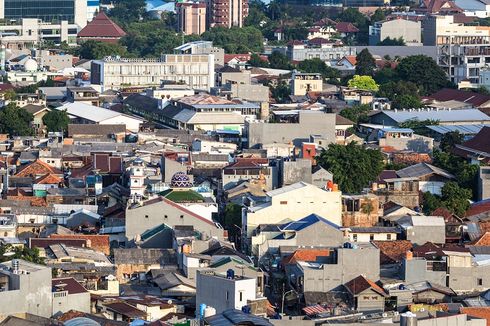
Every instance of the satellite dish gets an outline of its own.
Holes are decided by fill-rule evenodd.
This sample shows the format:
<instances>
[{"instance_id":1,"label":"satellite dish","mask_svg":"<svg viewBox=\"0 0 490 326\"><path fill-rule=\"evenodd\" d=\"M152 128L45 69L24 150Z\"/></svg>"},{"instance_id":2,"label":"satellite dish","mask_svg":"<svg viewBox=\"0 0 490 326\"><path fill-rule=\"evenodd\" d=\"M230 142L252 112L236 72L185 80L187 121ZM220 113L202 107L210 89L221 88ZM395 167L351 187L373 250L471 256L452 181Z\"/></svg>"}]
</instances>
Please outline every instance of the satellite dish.
<instances>
[{"instance_id":1,"label":"satellite dish","mask_svg":"<svg viewBox=\"0 0 490 326\"><path fill-rule=\"evenodd\" d=\"M168 300L167 302L170 306L173 302L172 300Z\"/></svg>"}]
</instances>

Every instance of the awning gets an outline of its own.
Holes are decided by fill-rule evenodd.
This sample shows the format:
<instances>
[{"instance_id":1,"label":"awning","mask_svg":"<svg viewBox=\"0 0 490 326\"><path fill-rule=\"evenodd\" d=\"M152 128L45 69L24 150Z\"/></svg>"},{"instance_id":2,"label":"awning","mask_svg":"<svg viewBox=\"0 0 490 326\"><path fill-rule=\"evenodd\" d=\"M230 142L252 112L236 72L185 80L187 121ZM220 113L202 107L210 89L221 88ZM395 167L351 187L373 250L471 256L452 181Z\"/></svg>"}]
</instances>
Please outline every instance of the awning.
<instances>
[{"instance_id":1,"label":"awning","mask_svg":"<svg viewBox=\"0 0 490 326\"><path fill-rule=\"evenodd\" d=\"M318 305L314 305L306 307L302 309L307 315L315 315L327 312L327 310L320 305L316 304Z\"/></svg>"}]
</instances>

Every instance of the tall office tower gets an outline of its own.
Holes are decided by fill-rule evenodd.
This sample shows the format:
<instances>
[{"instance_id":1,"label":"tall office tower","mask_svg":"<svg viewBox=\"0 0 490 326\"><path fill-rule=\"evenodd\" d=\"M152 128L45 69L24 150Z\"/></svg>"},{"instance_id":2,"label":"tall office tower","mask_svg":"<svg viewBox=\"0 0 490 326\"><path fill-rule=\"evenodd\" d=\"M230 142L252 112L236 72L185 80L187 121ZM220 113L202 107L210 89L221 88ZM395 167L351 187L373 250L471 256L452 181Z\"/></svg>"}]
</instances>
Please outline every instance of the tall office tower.
<instances>
[{"instance_id":1,"label":"tall office tower","mask_svg":"<svg viewBox=\"0 0 490 326\"><path fill-rule=\"evenodd\" d=\"M83 28L87 24L88 0L0 0L0 19L21 20L21 19L32 18L40 19L43 23L59 23L62 21L66 21L70 24L76 24L79 28Z\"/></svg>"},{"instance_id":2,"label":"tall office tower","mask_svg":"<svg viewBox=\"0 0 490 326\"><path fill-rule=\"evenodd\" d=\"M178 31L188 35L194 34L199 35L206 31L206 4L198 2L177 2L175 6L176 10L177 21L177 25Z\"/></svg>"},{"instance_id":3,"label":"tall office tower","mask_svg":"<svg viewBox=\"0 0 490 326\"><path fill-rule=\"evenodd\" d=\"M237 27L243 27L243 21L248 15L249 6L248 5L248 0L206 0L207 10L207 19L208 27L219 26L228 28L236 26Z\"/></svg>"}]
</instances>

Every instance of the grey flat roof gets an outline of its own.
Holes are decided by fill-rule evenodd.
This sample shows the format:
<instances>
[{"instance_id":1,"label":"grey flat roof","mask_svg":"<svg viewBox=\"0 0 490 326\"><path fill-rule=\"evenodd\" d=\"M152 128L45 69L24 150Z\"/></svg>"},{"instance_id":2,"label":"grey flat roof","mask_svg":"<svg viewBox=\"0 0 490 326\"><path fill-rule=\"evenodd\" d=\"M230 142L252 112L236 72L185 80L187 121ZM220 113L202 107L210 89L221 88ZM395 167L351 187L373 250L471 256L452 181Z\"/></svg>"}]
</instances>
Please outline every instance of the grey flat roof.
<instances>
[{"instance_id":1,"label":"grey flat roof","mask_svg":"<svg viewBox=\"0 0 490 326\"><path fill-rule=\"evenodd\" d=\"M413 111L405 110L384 110L372 115L383 113L392 119L399 123L411 120L417 120L421 121L426 120L437 120L441 122L475 121L486 121L490 122L490 117L477 109L464 109L460 110L412 110Z\"/></svg>"}]
</instances>

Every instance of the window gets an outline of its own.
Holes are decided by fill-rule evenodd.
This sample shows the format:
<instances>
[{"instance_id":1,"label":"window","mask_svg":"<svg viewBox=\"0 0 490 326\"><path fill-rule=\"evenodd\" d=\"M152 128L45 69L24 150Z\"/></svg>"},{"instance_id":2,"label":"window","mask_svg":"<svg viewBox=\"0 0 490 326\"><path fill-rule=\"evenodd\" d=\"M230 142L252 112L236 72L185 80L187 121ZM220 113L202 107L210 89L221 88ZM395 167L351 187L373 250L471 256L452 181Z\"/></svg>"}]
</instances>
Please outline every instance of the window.
<instances>
[{"instance_id":1,"label":"window","mask_svg":"<svg viewBox=\"0 0 490 326\"><path fill-rule=\"evenodd\" d=\"M164 215L164 218L167 219L168 217L168 215Z\"/></svg>"},{"instance_id":2,"label":"window","mask_svg":"<svg viewBox=\"0 0 490 326\"><path fill-rule=\"evenodd\" d=\"M229 301L229 293L230 292L226 291L226 301Z\"/></svg>"},{"instance_id":3,"label":"window","mask_svg":"<svg viewBox=\"0 0 490 326\"><path fill-rule=\"evenodd\" d=\"M477 284L478 286L482 286L483 285L483 281L482 278L477 278Z\"/></svg>"},{"instance_id":4,"label":"window","mask_svg":"<svg viewBox=\"0 0 490 326\"><path fill-rule=\"evenodd\" d=\"M149 216L147 215L145 215L145 218L149 218Z\"/></svg>"},{"instance_id":5,"label":"window","mask_svg":"<svg viewBox=\"0 0 490 326\"><path fill-rule=\"evenodd\" d=\"M243 291L240 291L239 294L239 301L242 302L243 300Z\"/></svg>"},{"instance_id":6,"label":"window","mask_svg":"<svg viewBox=\"0 0 490 326\"><path fill-rule=\"evenodd\" d=\"M4 237L7 237L8 236L8 232L4 232Z\"/></svg>"},{"instance_id":7,"label":"window","mask_svg":"<svg viewBox=\"0 0 490 326\"><path fill-rule=\"evenodd\" d=\"M180 215L180 218L183 219L184 217L184 215Z\"/></svg>"},{"instance_id":8,"label":"window","mask_svg":"<svg viewBox=\"0 0 490 326\"><path fill-rule=\"evenodd\" d=\"M370 241L373 241L374 239L374 234L370 234Z\"/></svg>"},{"instance_id":9,"label":"window","mask_svg":"<svg viewBox=\"0 0 490 326\"><path fill-rule=\"evenodd\" d=\"M387 234L387 240L392 240L392 235L391 234Z\"/></svg>"},{"instance_id":10,"label":"window","mask_svg":"<svg viewBox=\"0 0 490 326\"><path fill-rule=\"evenodd\" d=\"M58 219L57 218L53 218L52 222L54 223L52 224L58 224Z\"/></svg>"},{"instance_id":11,"label":"window","mask_svg":"<svg viewBox=\"0 0 490 326\"><path fill-rule=\"evenodd\" d=\"M280 201L280 204L283 205L287 205L288 202L286 201Z\"/></svg>"},{"instance_id":12,"label":"window","mask_svg":"<svg viewBox=\"0 0 490 326\"><path fill-rule=\"evenodd\" d=\"M356 242L358 241L358 236L359 235L355 234L353 236L353 241Z\"/></svg>"}]
</instances>

